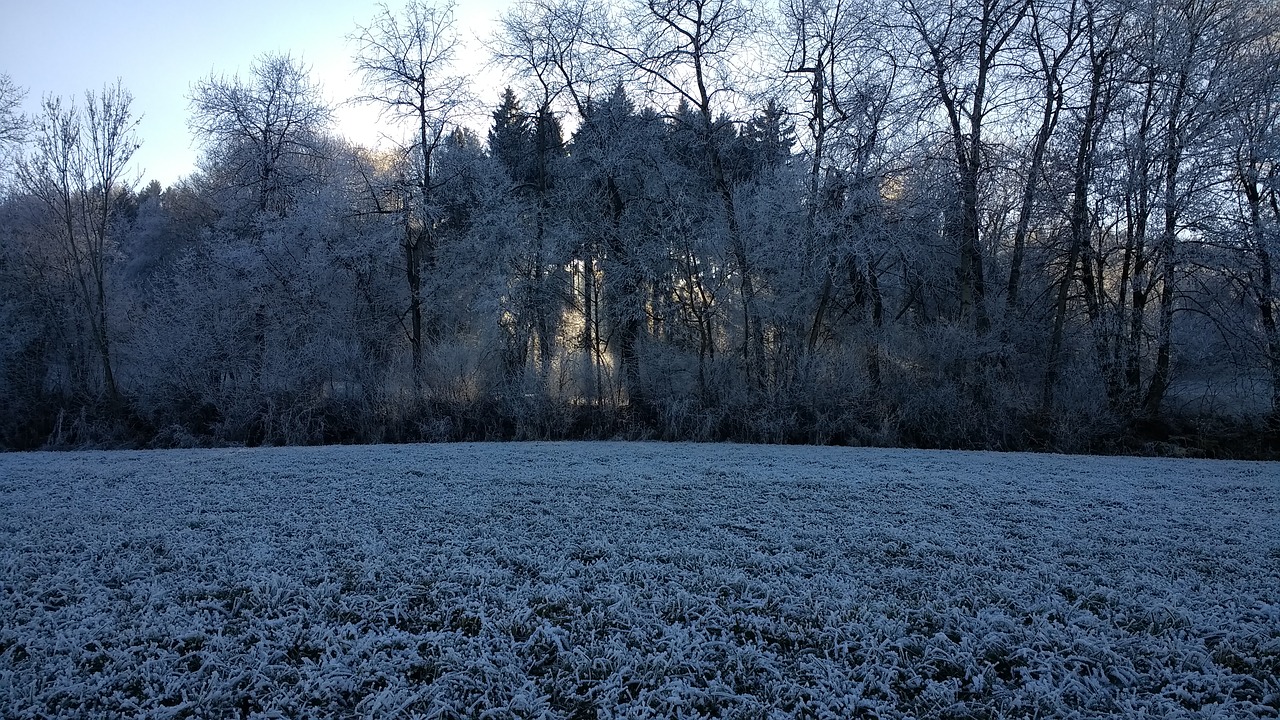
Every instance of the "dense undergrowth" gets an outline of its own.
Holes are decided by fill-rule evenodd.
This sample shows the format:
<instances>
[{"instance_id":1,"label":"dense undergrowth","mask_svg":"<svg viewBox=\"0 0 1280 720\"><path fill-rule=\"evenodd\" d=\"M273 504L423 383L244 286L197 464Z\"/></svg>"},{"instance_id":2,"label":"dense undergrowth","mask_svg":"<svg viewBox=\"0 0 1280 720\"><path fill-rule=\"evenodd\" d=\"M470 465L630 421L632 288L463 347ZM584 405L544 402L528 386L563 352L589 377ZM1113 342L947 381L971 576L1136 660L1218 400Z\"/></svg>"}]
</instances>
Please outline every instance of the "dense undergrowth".
<instances>
[{"instance_id":1,"label":"dense undergrowth","mask_svg":"<svg viewBox=\"0 0 1280 720\"><path fill-rule=\"evenodd\" d=\"M984 408L968 405L947 407L927 397L890 401L817 405L784 398L772 401L727 403L711 407L667 400L636 407L561 401L512 393L472 401L388 402L376 407L365 401L324 398L304 404L291 397L266 398L228 414L209 403L192 402L179 412L152 413L132 402L123 404L56 402L52 399L31 407L21 421L9 421L0 433L0 449L172 448L482 441L595 440L613 439L893 447L1252 459L1280 459L1280 427L1265 418L1183 412L1157 418L1120 416L1103 410L1051 416L1015 407Z\"/></svg>"}]
</instances>

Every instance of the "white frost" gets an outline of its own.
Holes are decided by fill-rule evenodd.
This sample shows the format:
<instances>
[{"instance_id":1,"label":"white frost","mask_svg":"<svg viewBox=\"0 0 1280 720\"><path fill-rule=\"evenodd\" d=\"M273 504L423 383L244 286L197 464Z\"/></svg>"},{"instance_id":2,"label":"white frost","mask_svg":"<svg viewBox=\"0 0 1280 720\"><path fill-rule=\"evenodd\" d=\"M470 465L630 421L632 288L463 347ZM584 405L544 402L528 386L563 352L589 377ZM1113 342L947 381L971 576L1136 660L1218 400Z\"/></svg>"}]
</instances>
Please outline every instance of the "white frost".
<instances>
[{"instance_id":1,"label":"white frost","mask_svg":"<svg viewBox=\"0 0 1280 720\"><path fill-rule=\"evenodd\" d=\"M536 443L0 455L0 707L6 717L390 717L653 718L696 717L1276 717L1280 705L1280 464L861 449L602 443Z\"/></svg>"}]
</instances>

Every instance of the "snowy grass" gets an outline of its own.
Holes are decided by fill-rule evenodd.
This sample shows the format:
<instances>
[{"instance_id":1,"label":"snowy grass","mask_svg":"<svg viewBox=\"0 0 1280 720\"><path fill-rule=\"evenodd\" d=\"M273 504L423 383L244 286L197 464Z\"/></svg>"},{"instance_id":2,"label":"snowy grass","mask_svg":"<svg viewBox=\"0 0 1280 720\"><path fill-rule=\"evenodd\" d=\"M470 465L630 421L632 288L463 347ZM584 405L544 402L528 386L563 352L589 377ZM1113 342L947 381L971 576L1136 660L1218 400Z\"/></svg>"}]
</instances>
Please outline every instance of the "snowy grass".
<instances>
[{"instance_id":1,"label":"snowy grass","mask_svg":"<svg viewBox=\"0 0 1280 720\"><path fill-rule=\"evenodd\" d=\"M906 717L1276 717L1280 706L1280 464L751 446L570 443L0 455L0 711L7 718L56 717L885 718Z\"/></svg>"}]
</instances>

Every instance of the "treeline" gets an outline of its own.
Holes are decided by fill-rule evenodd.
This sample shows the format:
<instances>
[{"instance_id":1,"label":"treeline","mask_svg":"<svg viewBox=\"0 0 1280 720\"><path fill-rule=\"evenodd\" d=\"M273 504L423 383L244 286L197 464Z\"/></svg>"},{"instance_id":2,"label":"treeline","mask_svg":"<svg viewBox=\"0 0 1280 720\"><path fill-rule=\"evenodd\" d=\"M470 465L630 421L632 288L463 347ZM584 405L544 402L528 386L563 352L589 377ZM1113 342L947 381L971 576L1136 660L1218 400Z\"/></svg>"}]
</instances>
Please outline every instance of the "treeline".
<instances>
[{"instance_id":1,"label":"treeline","mask_svg":"<svg viewBox=\"0 0 1280 720\"><path fill-rule=\"evenodd\" d=\"M322 443L515 438L618 437L1266 456L1280 448L1280 339L1274 257L1280 250L1280 9L1274 0L788 0L767 13L739 0L655 0L619 6L594 0L524 0L507 13L489 48L516 89L488 98L455 65L459 41L450 6L411 2L355 29L356 63L398 146L373 151L340 138L309 70L289 55L263 55L244 76L210 76L191 86L191 129L205 151L199 171L168 188L132 182L128 163L139 142L129 94L119 83L75 101L47 98L38 117L18 117L19 87L0 75L0 144L10 151L0 212L0 440L4 448Z\"/></svg>"}]
</instances>

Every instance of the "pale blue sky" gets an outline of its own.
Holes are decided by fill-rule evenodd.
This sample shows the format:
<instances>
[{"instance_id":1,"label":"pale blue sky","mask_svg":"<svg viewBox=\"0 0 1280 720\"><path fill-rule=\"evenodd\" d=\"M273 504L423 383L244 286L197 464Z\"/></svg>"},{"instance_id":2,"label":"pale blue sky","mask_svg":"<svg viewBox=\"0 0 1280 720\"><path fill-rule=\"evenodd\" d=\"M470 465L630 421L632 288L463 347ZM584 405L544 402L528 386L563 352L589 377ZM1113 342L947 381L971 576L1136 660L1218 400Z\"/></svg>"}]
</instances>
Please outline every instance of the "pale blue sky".
<instances>
[{"instance_id":1,"label":"pale blue sky","mask_svg":"<svg viewBox=\"0 0 1280 720\"><path fill-rule=\"evenodd\" d=\"M289 51L306 62L332 102L344 100L357 92L358 78L351 76L353 48L345 37L374 17L378 3L364 0L229 0L202 2L175 0L128 0L121 2L82 0L14 0L0 14L0 70L30 92L24 109L34 114L43 95L81 96L86 89L98 89L119 77L134 96L134 110L142 116L139 132L144 143L134 159L134 169L143 172L144 182L153 178L167 184L192 171L197 155L187 127L188 92L192 83L214 72L224 74L245 73L256 54ZM486 37L492 30L491 22L511 0L460 0L457 10L459 29L474 49L459 63L467 70L485 61L473 37ZM376 113L369 109L346 108L338 111L339 131L367 145L377 142ZM490 83L479 82L476 91L487 101L498 98ZM393 0L387 4L397 10L403 3Z\"/></svg>"}]
</instances>

